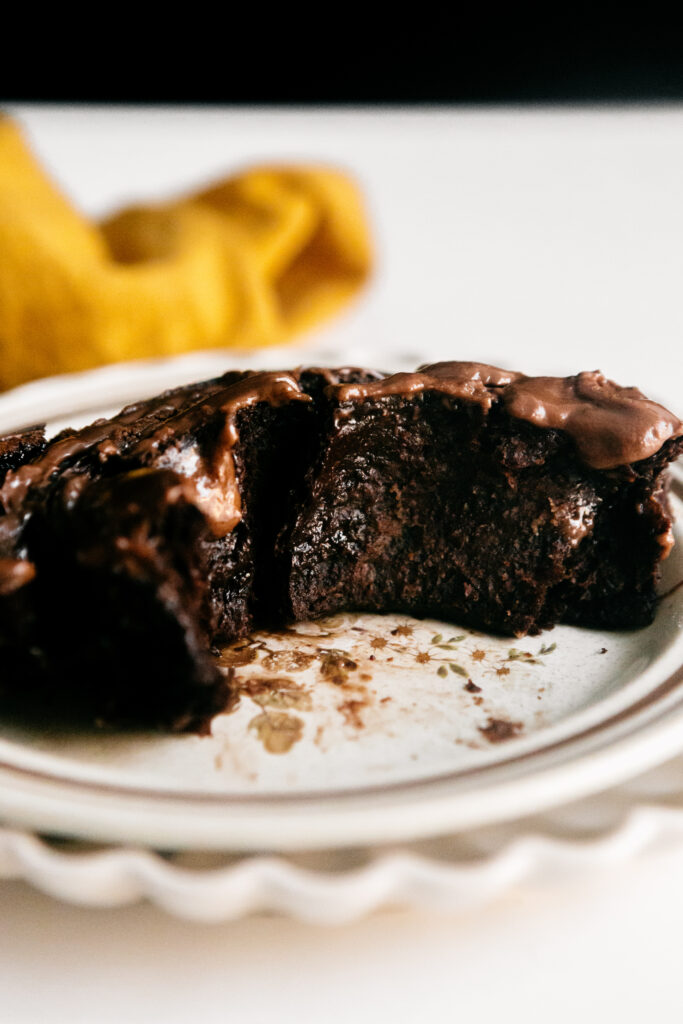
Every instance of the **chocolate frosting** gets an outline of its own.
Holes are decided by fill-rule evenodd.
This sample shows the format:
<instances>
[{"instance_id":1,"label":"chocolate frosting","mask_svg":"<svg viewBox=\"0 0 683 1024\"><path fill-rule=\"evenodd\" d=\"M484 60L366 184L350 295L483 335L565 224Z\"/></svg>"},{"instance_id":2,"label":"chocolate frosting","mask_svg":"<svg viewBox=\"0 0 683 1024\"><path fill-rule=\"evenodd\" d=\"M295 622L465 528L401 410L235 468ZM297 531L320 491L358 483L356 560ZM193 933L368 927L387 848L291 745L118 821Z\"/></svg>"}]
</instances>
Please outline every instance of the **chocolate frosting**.
<instances>
[{"instance_id":1,"label":"chocolate frosting","mask_svg":"<svg viewBox=\"0 0 683 1024\"><path fill-rule=\"evenodd\" d=\"M398 373L380 380L365 383L340 385L334 391L340 403L396 395L407 395L428 391L436 391L455 398L477 403L485 410L491 409L496 393L490 390L504 386L521 377L520 374L481 363L452 361L421 366L416 373Z\"/></svg>"},{"instance_id":2,"label":"chocolate frosting","mask_svg":"<svg viewBox=\"0 0 683 1024\"><path fill-rule=\"evenodd\" d=\"M127 428L132 428L137 424L143 414L149 417L157 415L172 415L183 401L187 400L185 392L179 389L177 393L161 395L157 399L127 406L117 415L109 419L100 419L78 431L66 432L53 441L39 457L13 471L8 472L0 492L0 506L8 513L20 508L27 494L32 488L45 486L54 474L79 456L98 447L102 462L109 455L119 453L121 443Z\"/></svg>"},{"instance_id":3,"label":"chocolate frosting","mask_svg":"<svg viewBox=\"0 0 683 1024\"><path fill-rule=\"evenodd\" d=\"M0 558L0 597L6 596L26 585L35 577L35 566L30 561L13 558Z\"/></svg>"},{"instance_id":4,"label":"chocolate frosting","mask_svg":"<svg viewBox=\"0 0 683 1024\"><path fill-rule=\"evenodd\" d=\"M585 464L595 469L610 469L640 461L654 455L668 439L683 435L683 423L673 414L660 405L646 398L636 387L620 387L597 370L563 378L533 377L475 362L443 362L422 367L415 373L399 373L371 383L342 385L334 389L339 402L345 403L430 391L478 404L486 413L498 401L511 416L539 427L561 430L573 439L579 456Z\"/></svg>"},{"instance_id":5,"label":"chocolate frosting","mask_svg":"<svg viewBox=\"0 0 683 1024\"><path fill-rule=\"evenodd\" d=\"M563 430L573 438L580 456L585 463L596 469L608 469L646 459L656 453L668 439L683 435L683 425L679 419L660 405L647 399L636 387L624 388L607 379L599 370L565 378L538 377L518 379L505 389L503 400L506 408L511 415L539 426Z\"/></svg>"},{"instance_id":6,"label":"chocolate frosting","mask_svg":"<svg viewBox=\"0 0 683 1024\"><path fill-rule=\"evenodd\" d=\"M156 460L158 465L172 469L185 478L192 489L195 503L206 515L215 536L224 536L232 530L241 519L241 500L234 460L232 452L238 440L237 417L239 412L259 402L277 406L293 401L311 402L311 398L301 390L296 376L290 373L266 372L247 376L178 417L164 423L162 427L150 437L144 439L132 452L133 456L146 457L163 447L161 454ZM195 446L176 447L168 442L185 434L197 424L198 417L208 418L217 410L223 421L220 438L209 458Z\"/></svg>"},{"instance_id":7,"label":"chocolate frosting","mask_svg":"<svg viewBox=\"0 0 683 1024\"><path fill-rule=\"evenodd\" d=\"M6 598L30 583L36 572L23 547L23 529L43 490L59 479L61 499L67 507L76 503L101 465L115 459L114 476L141 468L162 470L181 487L184 497L202 511L216 538L234 531L242 516L241 489L234 451L239 439L239 412L259 403L274 405L312 401L306 385L307 377L318 376L334 411L334 421L341 424L358 403L429 393L477 406L484 417L496 409L543 430L558 430L572 439L579 459L599 472L653 457L669 439L683 436L682 421L634 388L622 388L596 371L565 378L533 377L477 362L454 361L424 365L415 372L380 375L350 368L341 370L302 369L272 373L231 372L215 380L189 386L128 407L112 419L98 421L78 431L65 432L49 443L36 438L37 452L27 451L26 462L8 470L0 490L0 598ZM558 526L575 547L592 528L595 506L579 502L556 508ZM658 538L665 555L673 541L669 532Z\"/></svg>"},{"instance_id":8,"label":"chocolate frosting","mask_svg":"<svg viewBox=\"0 0 683 1024\"><path fill-rule=\"evenodd\" d=\"M366 380L356 384L348 378L363 371L302 369L289 372L229 373L221 378L127 407L117 416L55 439L37 458L8 472L0 492L0 526L11 526L12 537L18 532L27 492L42 488L85 454L93 454L101 463L118 456L133 465L151 465L174 470L185 482L195 503L206 515L217 537L230 532L241 518L241 502L233 451L238 439L238 413L259 402L273 405L312 400L301 385L305 373L321 376L327 393L342 410L362 401L432 392L479 406L484 415L498 404L512 417L545 429L560 430L572 438L579 456L589 467L603 471L645 459L656 453L669 438L683 436L682 421L634 388L622 388L596 371L566 378L534 377L477 362L455 361L424 365L414 373L399 373L387 376L365 373ZM209 450L185 440L208 422L218 423L217 441ZM582 533L584 517L571 528ZM1 546L11 552L9 541Z\"/></svg>"}]
</instances>

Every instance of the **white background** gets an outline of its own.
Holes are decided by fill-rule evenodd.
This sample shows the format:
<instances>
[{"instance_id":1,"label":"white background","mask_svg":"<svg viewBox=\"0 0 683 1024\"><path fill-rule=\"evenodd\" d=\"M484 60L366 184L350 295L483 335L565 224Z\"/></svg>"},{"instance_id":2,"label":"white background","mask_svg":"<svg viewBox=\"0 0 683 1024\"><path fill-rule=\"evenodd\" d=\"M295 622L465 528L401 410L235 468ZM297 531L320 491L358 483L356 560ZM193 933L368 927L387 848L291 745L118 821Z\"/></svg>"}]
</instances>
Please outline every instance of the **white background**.
<instances>
[{"instance_id":1,"label":"white background","mask_svg":"<svg viewBox=\"0 0 683 1024\"><path fill-rule=\"evenodd\" d=\"M636 384L682 411L683 107L644 109L394 112L169 111L23 108L19 112L39 153L80 206L95 215L129 200L163 197L259 160L323 160L352 170L366 195L377 242L378 267L374 283L352 310L310 341L344 346L367 361L390 369L392 351L413 351L417 362L440 356L480 360L533 372L567 372L600 368L624 384ZM51 902L20 883L3 883L0 937L0 1021L327 1021L452 1021L465 1015L476 1021L662 1020L679 1021L683 1014L683 988L680 984L683 848L672 847L565 885L532 884L480 912L442 917L387 913L359 924L324 930L271 918L215 926L184 925L147 906L114 911L87 911Z\"/></svg>"}]
</instances>

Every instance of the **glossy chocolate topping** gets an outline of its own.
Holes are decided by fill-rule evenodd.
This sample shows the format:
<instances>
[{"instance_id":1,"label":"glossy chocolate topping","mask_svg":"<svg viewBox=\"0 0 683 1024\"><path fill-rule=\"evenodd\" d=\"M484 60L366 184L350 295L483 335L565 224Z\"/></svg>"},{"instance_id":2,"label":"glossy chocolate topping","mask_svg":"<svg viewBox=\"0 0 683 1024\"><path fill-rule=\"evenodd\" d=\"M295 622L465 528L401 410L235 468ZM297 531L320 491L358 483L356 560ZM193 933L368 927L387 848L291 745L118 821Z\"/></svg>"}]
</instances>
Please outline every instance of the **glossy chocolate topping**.
<instances>
[{"instance_id":1,"label":"glossy chocolate topping","mask_svg":"<svg viewBox=\"0 0 683 1024\"><path fill-rule=\"evenodd\" d=\"M452 361L422 366L416 373L398 373L380 380L359 384L347 384L336 386L334 393L340 402L358 401L393 395L408 395L426 391L436 391L452 397L477 403L487 411L495 400L495 393L488 389L501 387L519 378L520 374L481 363Z\"/></svg>"},{"instance_id":2,"label":"glossy chocolate topping","mask_svg":"<svg viewBox=\"0 0 683 1024\"><path fill-rule=\"evenodd\" d=\"M399 373L371 383L340 385L333 390L339 402L345 403L430 391L477 404L486 412L499 400L510 415L540 427L562 430L574 440L579 456L585 464L596 469L609 469L646 459L657 452L668 439L683 435L683 423L663 407L649 400L636 388L624 388L607 379L598 371L581 373L567 378L532 377L480 363L455 361L422 366L417 373Z\"/></svg>"},{"instance_id":3,"label":"glossy chocolate topping","mask_svg":"<svg viewBox=\"0 0 683 1024\"><path fill-rule=\"evenodd\" d=\"M25 560L12 558L0 558L0 597L6 596L26 585L35 577L35 566L30 562Z\"/></svg>"},{"instance_id":4,"label":"glossy chocolate topping","mask_svg":"<svg viewBox=\"0 0 683 1024\"><path fill-rule=\"evenodd\" d=\"M163 447L156 460L157 465L172 469L185 479L193 489L195 503L206 516L216 537L224 536L236 526L241 517L241 499L232 451L238 441L237 416L242 410L261 402L277 406L293 401L311 402L311 398L302 391L294 374L282 372L263 373L248 375L178 417L166 422L151 436L144 439L131 454L143 457ZM198 421L211 416L216 410L222 418L223 423L218 443L214 447L209 458L194 444L169 444L176 437L181 439L197 426Z\"/></svg>"},{"instance_id":5,"label":"glossy chocolate topping","mask_svg":"<svg viewBox=\"0 0 683 1024\"><path fill-rule=\"evenodd\" d=\"M144 419L154 421L172 416L182 404L187 402L187 389L179 389L174 393L168 393L153 399L127 406L117 415L109 419L100 419L77 431L64 433L51 443L43 454L15 470L8 472L0 492L0 507L9 513L20 508L29 490L47 485L52 476L82 455L96 449L102 462L109 456L120 453L125 443L127 432L132 430Z\"/></svg>"},{"instance_id":6,"label":"glossy chocolate topping","mask_svg":"<svg viewBox=\"0 0 683 1024\"><path fill-rule=\"evenodd\" d=\"M27 493L43 486L86 453L94 452L100 463L117 456L133 463L172 469L188 483L199 508L206 514L217 537L231 531L241 517L241 501L232 452L238 440L237 414L260 402L276 406L291 402L312 401L300 384L303 374L316 374L325 382L327 394L341 406L388 397L433 392L478 405L485 414L498 403L513 417L541 427L562 430L574 440L579 457L591 468L608 469L645 459L657 452L668 439L683 435L683 425L677 417L633 388L622 388L596 371L566 378L532 377L478 362L452 361L421 366L416 373L399 373L355 383L338 383L361 371L343 370L299 369L291 372L229 373L222 378L170 392L149 401L129 406L110 420L100 420L83 429L57 438L36 459L8 472L0 492L0 507L8 520L14 512L20 515ZM196 432L210 422L218 422L217 440L208 451L196 442Z\"/></svg>"},{"instance_id":7,"label":"glossy chocolate topping","mask_svg":"<svg viewBox=\"0 0 683 1024\"><path fill-rule=\"evenodd\" d=\"M580 456L585 463L596 469L608 469L646 459L657 452L668 439L683 435L683 425L679 419L660 405L647 399L638 389L621 387L603 376L599 371L593 371L566 378L539 377L519 379L506 388L503 395L504 405L511 415L543 427L563 430L573 438Z\"/></svg>"}]
</instances>

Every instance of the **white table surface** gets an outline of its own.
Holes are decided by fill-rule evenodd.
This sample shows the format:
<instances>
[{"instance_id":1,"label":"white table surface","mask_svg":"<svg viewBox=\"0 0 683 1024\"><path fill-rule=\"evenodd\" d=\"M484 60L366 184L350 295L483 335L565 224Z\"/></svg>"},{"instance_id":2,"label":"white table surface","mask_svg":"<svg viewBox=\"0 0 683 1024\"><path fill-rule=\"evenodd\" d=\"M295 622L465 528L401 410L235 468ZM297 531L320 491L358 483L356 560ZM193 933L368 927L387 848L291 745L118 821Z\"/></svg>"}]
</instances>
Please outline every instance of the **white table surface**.
<instances>
[{"instance_id":1,"label":"white table surface","mask_svg":"<svg viewBox=\"0 0 683 1024\"><path fill-rule=\"evenodd\" d=\"M599 367L625 385L633 383L682 409L683 108L377 112L20 108L12 109L25 122L37 150L81 207L96 214L124 202L172 193L258 160L321 159L352 169L366 193L378 243L378 270L373 284L353 310L310 341L345 347L372 363L389 367L392 348L416 352L416 361L447 354L538 372L564 373ZM476 1021L681 1020L680 922L683 911L683 847L674 845L566 885L532 884L479 912L446 917L386 913L354 925L325 930L272 918L209 926L182 924L147 906L111 911L84 910L56 903L15 882L0 886L0 1021L281 1021L452 1021L464 1014Z\"/></svg>"}]
</instances>

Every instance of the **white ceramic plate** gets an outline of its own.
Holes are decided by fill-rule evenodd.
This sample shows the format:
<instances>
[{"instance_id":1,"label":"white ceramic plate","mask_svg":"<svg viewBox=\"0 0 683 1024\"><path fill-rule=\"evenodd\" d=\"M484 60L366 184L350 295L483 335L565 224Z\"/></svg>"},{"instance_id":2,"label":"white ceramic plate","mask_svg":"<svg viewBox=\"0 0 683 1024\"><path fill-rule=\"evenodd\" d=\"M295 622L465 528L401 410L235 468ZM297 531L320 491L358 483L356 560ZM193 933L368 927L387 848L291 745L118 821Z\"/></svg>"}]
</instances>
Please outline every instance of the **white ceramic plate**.
<instances>
[{"instance_id":1,"label":"white ceramic plate","mask_svg":"<svg viewBox=\"0 0 683 1024\"><path fill-rule=\"evenodd\" d=\"M241 701L231 713L216 717L209 737L71 731L44 723L0 719L0 816L8 822L46 832L171 848L297 850L413 839L515 818L605 788L662 761L683 748L683 587L662 600L656 620L648 629L618 634L562 627L523 642L494 638L447 624L390 616L347 615L300 626L293 633L254 636L249 645L225 655L242 686ZM0 399L0 431L48 417L56 430L66 422L85 422L137 396L245 362L215 353L117 368L34 383ZM665 566L664 593L683 578L683 544L679 543ZM302 353L281 352L262 355L258 365L298 363ZM307 361L335 363L335 353L306 352ZM673 499L680 519L681 495L677 489Z\"/></svg>"},{"instance_id":2,"label":"white ceramic plate","mask_svg":"<svg viewBox=\"0 0 683 1024\"><path fill-rule=\"evenodd\" d=\"M533 885L564 882L589 871L608 870L643 853L680 844L683 834L683 758L679 757L637 778L594 796L529 817L443 837L396 845L282 855L237 855L226 852L184 851L169 854L125 846L51 840L16 830L0 828L0 879L23 879L50 895L75 903L102 908L125 905L145 899L176 916L197 921L236 919L252 913L277 913L314 923L333 924L352 921L379 909L402 907L446 913L482 907L512 888L518 894L527 881Z\"/></svg>"}]
</instances>

